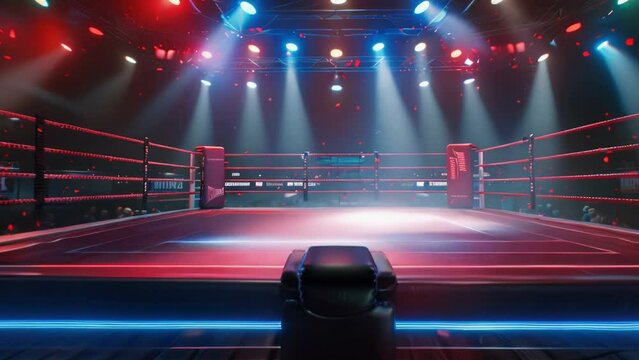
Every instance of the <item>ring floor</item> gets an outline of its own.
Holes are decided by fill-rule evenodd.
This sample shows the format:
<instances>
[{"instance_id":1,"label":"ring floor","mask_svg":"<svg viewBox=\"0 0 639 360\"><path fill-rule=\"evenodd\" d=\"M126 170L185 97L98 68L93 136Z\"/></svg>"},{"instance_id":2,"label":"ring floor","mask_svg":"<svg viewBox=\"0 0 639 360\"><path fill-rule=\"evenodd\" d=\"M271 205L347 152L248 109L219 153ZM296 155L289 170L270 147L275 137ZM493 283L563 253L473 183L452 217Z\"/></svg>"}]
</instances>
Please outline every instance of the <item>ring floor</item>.
<instances>
[{"instance_id":1,"label":"ring floor","mask_svg":"<svg viewBox=\"0 0 639 360\"><path fill-rule=\"evenodd\" d=\"M295 249L304 249L312 245L361 245L386 253L400 281L554 282L602 281L639 279L639 232L499 211L420 208L362 208L276 209L255 208L188 211L115 221L34 234L10 236L0 239L0 274L7 276L59 276L244 280L258 280L277 281L289 253Z\"/></svg>"},{"instance_id":2,"label":"ring floor","mask_svg":"<svg viewBox=\"0 0 639 360\"><path fill-rule=\"evenodd\" d=\"M0 240L0 287L5 290L0 298L0 321L9 319L224 320L280 320L279 276L290 251L316 245L361 245L386 253L399 279L396 300L396 321L639 321L639 232L630 230L499 211L422 208L309 208L301 209L233 208L220 210L200 210L176 212L6 237ZM160 333L109 331L95 333L75 332L68 334L0 330L0 358L108 358L159 358L278 359L278 332L169 331ZM471 359L586 359L639 359L636 333L614 334L583 332L472 332L440 330L434 331L398 332L398 358Z\"/></svg>"}]
</instances>

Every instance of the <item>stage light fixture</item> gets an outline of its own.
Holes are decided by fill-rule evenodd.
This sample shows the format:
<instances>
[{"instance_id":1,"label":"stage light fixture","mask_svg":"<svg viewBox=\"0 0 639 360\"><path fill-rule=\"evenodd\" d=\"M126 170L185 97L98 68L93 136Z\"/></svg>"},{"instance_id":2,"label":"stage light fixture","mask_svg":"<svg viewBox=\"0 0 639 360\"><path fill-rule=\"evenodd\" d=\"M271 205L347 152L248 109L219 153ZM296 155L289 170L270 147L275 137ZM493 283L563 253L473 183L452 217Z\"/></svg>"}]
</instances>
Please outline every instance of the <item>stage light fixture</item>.
<instances>
[{"instance_id":1,"label":"stage light fixture","mask_svg":"<svg viewBox=\"0 0 639 360\"><path fill-rule=\"evenodd\" d=\"M125 60L130 63L132 64L136 64L137 62L134 58L129 56L125 56Z\"/></svg>"},{"instance_id":2,"label":"stage light fixture","mask_svg":"<svg viewBox=\"0 0 639 360\"><path fill-rule=\"evenodd\" d=\"M334 92L340 92L344 89L343 88L342 86L338 84L334 84L333 86L332 84L331 90Z\"/></svg>"},{"instance_id":3,"label":"stage light fixture","mask_svg":"<svg viewBox=\"0 0 639 360\"><path fill-rule=\"evenodd\" d=\"M180 4L180 0L168 0L170 4L171 3L172 5L179 6Z\"/></svg>"},{"instance_id":4,"label":"stage light fixture","mask_svg":"<svg viewBox=\"0 0 639 360\"><path fill-rule=\"evenodd\" d=\"M99 36L103 36L104 34L104 32L97 28L92 26L91 25L88 29L89 32L94 35Z\"/></svg>"},{"instance_id":5,"label":"stage light fixture","mask_svg":"<svg viewBox=\"0 0 639 360\"><path fill-rule=\"evenodd\" d=\"M339 49L332 49L330 52L330 56L333 58L339 58L343 56L343 51Z\"/></svg>"},{"instance_id":6,"label":"stage light fixture","mask_svg":"<svg viewBox=\"0 0 639 360\"><path fill-rule=\"evenodd\" d=\"M491 0L491 4L493 5L497 5L503 2L503 0Z\"/></svg>"},{"instance_id":7,"label":"stage light fixture","mask_svg":"<svg viewBox=\"0 0 639 360\"><path fill-rule=\"evenodd\" d=\"M572 33L577 31L581 29L582 28L582 24L581 22L577 22L568 26L565 31L567 33Z\"/></svg>"},{"instance_id":8,"label":"stage light fixture","mask_svg":"<svg viewBox=\"0 0 639 360\"><path fill-rule=\"evenodd\" d=\"M477 80L474 78L469 78L463 81L465 82L462 82L466 85L468 85L473 83Z\"/></svg>"},{"instance_id":9,"label":"stage light fixture","mask_svg":"<svg viewBox=\"0 0 639 360\"><path fill-rule=\"evenodd\" d=\"M261 52L261 50L257 45L251 44L249 45L248 46L248 50L253 53L255 53L257 54Z\"/></svg>"},{"instance_id":10,"label":"stage light fixture","mask_svg":"<svg viewBox=\"0 0 639 360\"><path fill-rule=\"evenodd\" d=\"M414 12L416 14L421 14L427 11L430 6L430 2L428 1L422 1L415 7Z\"/></svg>"},{"instance_id":11,"label":"stage light fixture","mask_svg":"<svg viewBox=\"0 0 639 360\"><path fill-rule=\"evenodd\" d=\"M291 52L295 52L298 51L299 48L297 44L293 43L287 43L286 45L286 49Z\"/></svg>"},{"instance_id":12,"label":"stage light fixture","mask_svg":"<svg viewBox=\"0 0 639 360\"><path fill-rule=\"evenodd\" d=\"M205 86L209 87L213 84L210 81L203 79L201 80L201 84L203 84Z\"/></svg>"},{"instance_id":13,"label":"stage light fixture","mask_svg":"<svg viewBox=\"0 0 639 360\"><path fill-rule=\"evenodd\" d=\"M430 85L429 81L422 81L419 83L419 87L424 88L429 86Z\"/></svg>"},{"instance_id":14,"label":"stage light fixture","mask_svg":"<svg viewBox=\"0 0 639 360\"><path fill-rule=\"evenodd\" d=\"M472 66L474 63L474 61L469 58L467 58L464 63L464 64L468 66Z\"/></svg>"},{"instance_id":15,"label":"stage light fixture","mask_svg":"<svg viewBox=\"0 0 639 360\"><path fill-rule=\"evenodd\" d=\"M546 54L543 54L539 57L537 61L539 62L537 63L540 63L546 61L550 56L550 54L548 53L544 53Z\"/></svg>"},{"instance_id":16,"label":"stage light fixture","mask_svg":"<svg viewBox=\"0 0 639 360\"><path fill-rule=\"evenodd\" d=\"M65 51L72 52L72 48L69 46L63 43L60 44L61 46Z\"/></svg>"},{"instance_id":17,"label":"stage light fixture","mask_svg":"<svg viewBox=\"0 0 639 360\"><path fill-rule=\"evenodd\" d=\"M249 2L245 1L241 1L240 4L240 8L246 13L250 15L255 15L257 12L257 10L254 5L253 5Z\"/></svg>"},{"instance_id":18,"label":"stage light fixture","mask_svg":"<svg viewBox=\"0 0 639 360\"><path fill-rule=\"evenodd\" d=\"M246 86L250 89L256 89L258 85L257 84L256 82L252 81L248 81L246 84Z\"/></svg>"},{"instance_id":19,"label":"stage light fixture","mask_svg":"<svg viewBox=\"0 0 639 360\"><path fill-rule=\"evenodd\" d=\"M628 2L630 0L618 0L617 3L618 5L622 5Z\"/></svg>"},{"instance_id":20,"label":"stage light fixture","mask_svg":"<svg viewBox=\"0 0 639 360\"><path fill-rule=\"evenodd\" d=\"M458 58L462 55L462 51L460 49L456 49L452 51L450 55L452 59Z\"/></svg>"},{"instance_id":21,"label":"stage light fixture","mask_svg":"<svg viewBox=\"0 0 639 360\"><path fill-rule=\"evenodd\" d=\"M595 48L600 51L609 46L610 44L608 40L606 40L602 42Z\"/></svg>"},{"instance_id":22,"label":"stage light fixture","mask_svg":"<svg viewBox=\"0 0 639 360\"><path fill-rule=\"evenodd\" d=\"M417 52L421 52L423 51L427 48L427 44L425 42L421 42L417 44L414 49L416 53Z\"/></svg>"},{"instance_id":23,"label":"stage light fixture","mask_svg":"<svg viewBox=\"0 0 639 360\"><path fill-rule=\"evenodd\" d=\"M49 7L49 4L47 0L35 0L36 3L43 7Z\"/></svg>"},{"instance_id":24,"label":"stage light fixture","mask_svg":"<svg viewBox=\"0 0 639 360\"><path fill-rule=\"evenodd\" d=\"M211 59L213 55L212 54L210 51L205 50L201 52L202 57L206 59Z\"/></svg>"},{"instance_id":25,"label":"stage light fixture","mask_svg":"<svg viewBox=\"0 0 639 360\"><path fill-rule=\"evenodd\" d=\"M342 5L346 3L348 1L346 0L331 0L331 3L335 5Z\"/></svg>"},{"instance_id":26,"label":"stage light fixture","mask_svg":"<svg viewBox=\"0 0 639 360\"><path fill-rule=\"evenodd\" d=\"M380 42L378 43L376 43L372 48L373 51L378 52L384 49L385 48L385 44Z\"/></svg>"}]
</instances>

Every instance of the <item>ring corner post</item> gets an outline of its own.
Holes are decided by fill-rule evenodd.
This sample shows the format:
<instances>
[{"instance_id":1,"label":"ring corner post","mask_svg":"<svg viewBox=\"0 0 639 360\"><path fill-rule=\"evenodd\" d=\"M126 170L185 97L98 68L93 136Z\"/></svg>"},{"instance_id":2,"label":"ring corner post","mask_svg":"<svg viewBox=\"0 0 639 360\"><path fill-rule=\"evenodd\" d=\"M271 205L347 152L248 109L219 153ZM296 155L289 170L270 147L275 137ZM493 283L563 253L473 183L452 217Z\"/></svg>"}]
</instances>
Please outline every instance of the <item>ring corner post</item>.
<instances>
[{"instance_id":1,"label":"ring corner post","mask_svg":"<svg viewBox=\"0 0 639 360\"><path fill-rule=\"evenodd\" d=\"M211 146L201 146L196 149L203 153L202 166L202 177L201 184L200 209L219 209L224 208L225 204L225 150L223 147Z\"/></svg>"},{"instance_id":2,"label":"ring corner post","mask_svg":"<svg viewBox=\"0 0 639 360\"><path fill-rule=\"evenodd\" d=\"M477 148L474 144L449 144L446 149L447 173L447 188L448 206L451 208L464 208L469 209L473 208L474 202L474 191L473 187L474 179L474 165L473 156L476 152Z\"/></svg>"}]
</instances>

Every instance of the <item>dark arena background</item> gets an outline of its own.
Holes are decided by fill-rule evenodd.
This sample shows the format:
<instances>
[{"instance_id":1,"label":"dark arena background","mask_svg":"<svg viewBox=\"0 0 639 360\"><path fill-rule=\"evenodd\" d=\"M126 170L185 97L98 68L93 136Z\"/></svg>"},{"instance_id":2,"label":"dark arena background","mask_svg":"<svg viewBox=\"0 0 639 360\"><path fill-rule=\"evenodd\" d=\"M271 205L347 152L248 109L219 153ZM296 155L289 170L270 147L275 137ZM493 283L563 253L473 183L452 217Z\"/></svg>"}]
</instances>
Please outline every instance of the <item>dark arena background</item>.
<instances>
[{"instance_id":1,"label":"dark arena background","mask_svg":"<svg viewBox=\"0 0 639 360\"><path fill-rule=\"evenodd\" d=\"M587 359L639 359L639 44L639 1L631 0L1 0L0 5L0 359Z\"/></svg>"}]
</instances>

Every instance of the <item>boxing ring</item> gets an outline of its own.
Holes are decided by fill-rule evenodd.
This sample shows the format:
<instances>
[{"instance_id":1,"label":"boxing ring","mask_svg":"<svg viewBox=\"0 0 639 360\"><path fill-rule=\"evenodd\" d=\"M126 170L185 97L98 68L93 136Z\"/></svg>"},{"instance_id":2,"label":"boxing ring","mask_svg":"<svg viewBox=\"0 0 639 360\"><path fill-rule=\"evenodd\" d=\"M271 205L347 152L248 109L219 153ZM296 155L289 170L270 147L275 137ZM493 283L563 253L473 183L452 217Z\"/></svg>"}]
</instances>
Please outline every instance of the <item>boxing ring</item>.
<instances>
[{"instance_id":1,"label":"boxing ring","mask_svg":"<svg viewBox=\"0 0 639 360\"><path fill-rule=\"evenodd\" d=\"M237 347L249 351L271 351L279 348L271 333L278 330L278 286L284 265L291 251L317 245L357 245L385 253L398 279L396 303L397 329L422 331L421 335L402 335L397 347L409 352L448 348L452 351L472 351L496 344L472 332L541 330L544 336L555 337L558 330L636 332L639 327L639 308L635 300L639 294L639 232L631 229L559 219L534 211L548 201L566 202L579 209L584 205L609 204L635 210L639 196L622 193L616 184L623 179L639 179L638 169L586 172L577 167L558 166L563 161L579 162L594 156L619 157L636 161L638 145L636 135L627 143L552 153L541 146L563 138L605 131L636 129L639 113L475 151L468 145L466 205L450 204L452 177L450 152L432 153L223 154L216 168L217 198L224 197L227 204L253 197L290 207L206 207L208 184L205 149L191 151L15 113L0 110L0 114L34 125L34 144L0 141L0 149L33 154L35 171L27 173L3 169L0 178L32 179L34 197L0 200L0 207L31 206L36 227L40 227L42 212L49 205L126 199L136 201L146 211L159 199L179 199L185 209L0 237L0 283L11 292L0 295L0 328L17 329L20 322L28 329L100 326L125 329L162 327L175 329L238 329L270 332L266 340L249 336ZM131 144L139 149L140 158L45 146L47 127ZM126 173L69 175L50 172L44 162L44 155L74 157L134 167ZM47 193L47 184L58 181L127 182L133 191L115 194L63 195ZM174 344L175 349L207 348L219 350L230 344L224 341L199 339L196 344L181 340ZM602 195L577 193L568 182L601 182ZM188 189L164 192L150 190L153 181L188 184ZM631 335L620 335L603 347L637 348ZM75 320L95 319L93 326L55 317L73 311ZM515 198L522 213L496 209ZM171 169L175 177L153 177L156 168ZM409 206L396 206L395 198L405 198ZM312 201L344 207L311 206ZM374 206L384 199L391 199L390 206ZM510 340L533 348L530 340ZM433 343L431 334L448 340ZM471 331L459 338L455 331ZM160 161L161 154L175 162ZM205 175L200 189L200 171ZM580 339L577 348L589 341Z\"/></svg>"}]
</instances>

